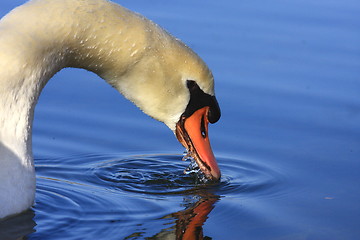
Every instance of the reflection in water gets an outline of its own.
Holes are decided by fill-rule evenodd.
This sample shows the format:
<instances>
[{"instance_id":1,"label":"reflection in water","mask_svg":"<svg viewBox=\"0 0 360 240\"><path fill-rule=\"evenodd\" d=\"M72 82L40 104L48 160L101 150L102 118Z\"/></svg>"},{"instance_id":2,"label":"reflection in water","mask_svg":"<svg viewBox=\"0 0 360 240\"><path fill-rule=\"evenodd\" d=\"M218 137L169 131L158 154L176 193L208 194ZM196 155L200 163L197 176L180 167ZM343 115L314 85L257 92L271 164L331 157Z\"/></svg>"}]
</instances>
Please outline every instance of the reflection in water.
<instances>
[{"instance_id":1,"label":"reflection in water","mask_svg":"<svg viewBox=\"0 0 360 240\"><path fill-rule=\"evenodd\" d=\"M200 240L213 239L203 235L203 226L208 217L208 215L213 209L215 204L220 198L220 197L211 193L206 190L202 190L195 195L183 198L186 206L184 210L169 214L163 217L163 219L175 218L175 225L169 228L167 227L154 236L146 239L176 239L180 240L184 239L191 240ZM11 240L28 239L29 234L35 232L36 223L33 219L35 215L33 210L29 210L24 213L0 222L0 240ZM143 234L137 231L124 239L136 239Z\"/></svg>"},{"instance_id":2,"label":"reflection in water","mask_svg":"<svg viewBox=\"0 0 360 240\"><path fill-rule=\"evenodd\" d=\"M187 206L185 210L179 211L163 217L166 218L176 218L175 226L168 228L164 229L153 237L148 239L176 239L180 240L184 239L193 240L212 239L209 237L203 235L203 226L208 217L208 215L213 209L215 203L221 198L205 190L197 195L191 197L193 202L187 203ZM185 203L189 201L189 199L185 199Z\"/></svg>"},{"instance_id":3,"label":"reflection in water","mask_svg":"<svg viewBox=\"0 0 360 240\"><path fill-rule=\"evenodd\" d=\"M203 226L208 217L208 214L212 211L214 207L214 203L219 200L219 197L209 193L205 196L201 196L200 200L199 200L192 206L182 211L172 214L176 219L177 217L176 224L176 235L177 239L211 239L208 237L203 237Z\"/></svg>"},{"instance_id":4,"label":"reflection in water","mask_svg":"<svg viewBox=\"0 0 360 240\"><path fill-rule=\"evenodd\" d=\"M146 239L176 239L180 240L182 239L193 240L212 239L209 237L203 235L203 226L208 217L208 215L213 209L215 203L221 198L205 190L201 191L196 194L198 195L189 196L184 198L184 202L187 208L184 210L169 214L163 217L163 219L175 218L175 225L169 228L167 227L154 236ZM27 239L27 236L35 231L36 222L33 219L35 215L33 210L29 210L22 214L0 222L0 240ZM125 238L126 239L137 239L137 237L141 237L142 233L137 232Z\"/></svg>"},{"instance_id":5,"label":"reflection in water","mask_svg":"<svg viewBox=\"0 0 360 240\"><path fill-rule=\"evenodd\" d=\"M178 196L183 196L183 201L179 204L186 207L184 210L168 214L160 218L158 221L162 220L175 219L171 224L167 221L161 226L167 226L164 228L160 227L161 231L151 237L144 237L145 232L137 231L126 237L125 239L163 239L212 239L203 235L203 226L215 204L221 197L210 192L225 184L198 184L197 173L184 175L180 173L184 167L183 162L179 162L179 156L175 155L139 155L128 158L105 161L97 166L93 172L96 178L108 186L115 187L129 193L146 194L149 198L161 195L169 199ZM174 225L169 228L169 224Z\"/></svg>"},{"instance_id":6,"label":"reflection in water","mask_svg":"<svg viewBox=\"0 0 360 240\"><path fill-rule=\"evenodd\" d=\"M221 182L214 184L198 184L194 175L182 173L186 165L181 159L181 155L161 155L140 155L123 157L102 155L78 155L65 158L51 159L36 159L37 183L36 203L33 210L6 221L0 222L0 240L7 239L20 239L24 237L28 239L74 239L74 236L90 236L95 239L212 239L203 235L203 227L210 213L221 196L241 195L255 199L265 196L274 196L281 193L279 189L282 177L275 172L268 168L237 159L232 159L219 157L223 174Z\"/></svg>"}]
</instances>

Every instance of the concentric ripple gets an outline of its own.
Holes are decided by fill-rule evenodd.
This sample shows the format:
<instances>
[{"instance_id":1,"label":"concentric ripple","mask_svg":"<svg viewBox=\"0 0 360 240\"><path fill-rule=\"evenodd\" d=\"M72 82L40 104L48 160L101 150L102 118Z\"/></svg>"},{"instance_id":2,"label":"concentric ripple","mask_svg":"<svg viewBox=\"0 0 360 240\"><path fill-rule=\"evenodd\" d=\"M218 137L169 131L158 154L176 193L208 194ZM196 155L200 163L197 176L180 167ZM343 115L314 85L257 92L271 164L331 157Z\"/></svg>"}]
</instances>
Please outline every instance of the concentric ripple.
<instances>
[{"instance_id":1,"label":"concentric ripple","mask_svg":"<svg viewBox=\"0 0 360 240\"><path fill-rule=\"evenodd\" d=\"M270 197L280 195L284 191L283 184L285 176L278 171L268 166L259 165L254 162L228 157L224 158L220 157L218 158L220 168L222 172L222 177L220 186L217 189L217 194L225 196L252 197Z\"/></svg>"},{"instance_id":2,"label":"concentric ripple","mask_svg":"<svg viewBox=\"0 0 360 240\"><path fill-rule=\"evenodd\" d=\"M181 162L181 155L143 155L141 156L135 156L109 161L96 167L91 170L98 180L93 183L109 186L115 189L131 192L155 195L184 194L192 192L204 186L196 184L196 176L183 174L184 169L188 163Z\"/></svg>"},{"instance_id":3,"label":"concentric ripple","mask_svg":"<svg viewBox=\"0 0 360 240\"><path fill-rule=\"evenodd\" d=\"M97 155L76 156L66 159L37 160L37 171L39 176L50 179L61 179L63 182L109 190L116 192L129 192L153 195L189 194L200 189L211 189L220 195L226 195L234 193L235 195L254 194L259 195L269 193L276 194L274 188L279 187L283 177L280 173L266 166L257 165L249 161L226 157L217 157L222 174L221 182L213 184L199 184L196 178L196 175L184 174L184 170L190 163L181 161L182 155L158 154L148 154L146 155L134 155L125 157ZM46 160L46 164L41 163Z\"/></svg>"},{"instance_id":4,"label":"concentric ripple","mask_svg":"<svg viewBox=\"0 0 360 240\"><path fill-rule=\"evenodd\" d=\"M53 240L64 236L64 231L69 233L73 231L82 232L86 235L97 236L110 240L116 234L119 238L119 228L124 234L134 233L141 230L144 234L154 228L162 229L172 223L174 217L183 216L178 211L203 204L212 204L222 198L230 197L247 198L245 197L256 198L264 196L271 196L280 193L281 175L272 169L237 159L221 157L217 158L223 175L220 183L204 184L199 184L195 175L183 173L189 162L181 161L183 155L159 154L151 155L135 155L122 157L110 155L82 155L59 159L36 159L37 181L37 192L35 208L36 232L30 236L36 239L43 237L38 233L50 233Z\"/></svg>"},{"instance_id":5,"label":"concentric ripple","mask_svg":"<svg viewBox=\"0 0 360 240\"><path fill-rule=\"evenodd\" d=\"M188 194L196 191L200 189L210 189L215 193L221 195L227 195L233 193L236 195L241 195L253 193L260 196L262 194L276 194L270 191L279 186L282 176L272 169L256 165L242 160L219 157L217 158L223 175L220 183L212 184L199 184L195 175L190 175L182 174L189 162L180 162L181 155L143 155L113 160L98 165L90 171L98 178L94 183L112 187L124 191L146 194L166 195L171 194Z\"/></svg>"}]
</instances>

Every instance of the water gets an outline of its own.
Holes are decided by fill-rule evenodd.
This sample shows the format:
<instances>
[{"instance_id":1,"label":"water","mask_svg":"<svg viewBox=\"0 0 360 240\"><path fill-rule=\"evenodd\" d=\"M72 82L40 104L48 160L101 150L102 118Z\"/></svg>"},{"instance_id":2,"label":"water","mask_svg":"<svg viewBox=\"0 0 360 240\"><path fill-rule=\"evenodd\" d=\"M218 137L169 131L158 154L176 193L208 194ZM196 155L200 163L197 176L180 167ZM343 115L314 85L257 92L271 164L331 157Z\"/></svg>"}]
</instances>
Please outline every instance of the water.
<instances>
[{"instance_id":1,"label":"water","mask_svg":"<svg viewBox=\"0 0 360 240\"><path fill-rule=\"evenodd\" d=\"M36 205L25 214L0 223L1 239L16 239L25 235L27 239L148 239L195 239L200 236L216 239L357 239L360 234L360 193L358 185L360 178L360 30L360 4L356 1L230 1L187 2L142 1L120 1L123 5L147 16L184 41L203 57L213 71L216 79L216 92L223 115L219 122L210 126L210 139L223 176L219 184L199 184L194 177L182 173L189 163L181 161L183 149L166 127L145 115L96 76L86 71L67 69L56 75L45 88L36 110L33 141L37 176ZM23 1L1 1L0 14L4 14Z\"/></svg>"}]
</instances>

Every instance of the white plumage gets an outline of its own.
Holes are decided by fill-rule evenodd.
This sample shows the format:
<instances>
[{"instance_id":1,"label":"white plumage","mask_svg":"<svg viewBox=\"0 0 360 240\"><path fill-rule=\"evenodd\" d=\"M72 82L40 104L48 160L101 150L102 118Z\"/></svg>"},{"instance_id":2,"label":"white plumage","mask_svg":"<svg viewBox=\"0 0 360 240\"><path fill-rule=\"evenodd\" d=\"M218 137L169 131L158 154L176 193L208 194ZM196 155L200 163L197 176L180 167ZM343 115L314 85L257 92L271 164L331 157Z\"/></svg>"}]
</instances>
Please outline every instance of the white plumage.
<instances>
[{"instance_id":1,"label":"white plumage","mask_svg":"<svg viewBox=\"0 0 360 240\"><path fill-rule=\"evenodd\" d=\"M104 0L33 0L13 10L0 21L0 218L19 213L29 208L33 204L35 193L35 173L31 147L32 124L35 104L43 87L55 73L66 67L84 68L99 75L147 114L163 122L174 131L175 125L189 102L189 94L185 81L189 79L196 80L201 89L206 93L214 95L212 74L201 59L185 45L171 36L165 31L149 20L118 5Z\"/></svg>"}]
</instances>

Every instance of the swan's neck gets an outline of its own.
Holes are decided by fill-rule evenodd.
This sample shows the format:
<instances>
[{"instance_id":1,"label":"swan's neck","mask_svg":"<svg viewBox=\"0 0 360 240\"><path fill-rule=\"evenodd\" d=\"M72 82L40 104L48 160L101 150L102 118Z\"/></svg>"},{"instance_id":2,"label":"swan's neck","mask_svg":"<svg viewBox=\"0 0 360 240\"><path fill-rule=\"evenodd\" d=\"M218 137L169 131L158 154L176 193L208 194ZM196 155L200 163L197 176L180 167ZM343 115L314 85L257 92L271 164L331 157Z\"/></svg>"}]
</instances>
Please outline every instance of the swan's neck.
<instances>
[{"instance_id":1,"label":"swan's neck","mask_svg":"<svg viewBox=\"0 0 360 240\"><path fill-rule=\"evenodd\" d=\"M185 79L197 79L199 84L202 85L201 79L212 79L211 73L200 58L184 45L172 37L154 23L115 4L104 0L34 0L12 11L0 21L0 167L0 218L12 214L17 213L30 207L34 199L35 189L35 177L31 146L32 123L35 105L42 89L51 77L62 68L69 67L83 68L96 73L119 91L147 114L163 122L174 130L176 124L189 101L189 93L185 85ZM205 81L202 90L213 95L213 85Z\"/></svg>"},{"instance_id":2,"label":"swan's neck","mask_svg":"<svg viewBox=\"0 0 360 240\"><path fill-rule=\"evenodd\" d=\"M32 152L32 125L35 105L44 86L55 73L66 67L78 67L92 71L109 80L109 83L115 85L114 81L130 69L132 64L129 62L139 61L143 49L136 48L136 43L144 40L144 34L131 37L130 32L137 27L128 28L125 22L141 21L139 17L134 15L119 6L110 4L106 1L99 1L46 0L42 1L33 1L14 10L0 21L0 164L0 218L23 211L31 206L34 200L35 190L35 176ZM119 28L114 37L114 27ZM138 23L133 25L141 27ZM123 35L117 33L123 31ZM48 14L49 10L53 14Z\"/></svg>"},{"instance_id":3,"label":"swan's neck","mask_svg":"<svg viewBox=\"0 0 360 240\"><path fill-rule=\"evenodd\" d=\"M0 218L21 212L31 206L34 200L35 192L35 179L34 166L32 154L32 125L35 105L43 87L50 78L61 68L64 63L63 59L54 57L58 53L55 51L45 51L35 54L35 49L30 47L33 42L29 41L29 36L24 32L20 33L12 31L5 25L0 23L1 34L0 39L0 144Z\"/></svg>"},{"instance_id":4,"label":"swan's neck","mask_svg":"<svg viewBox=\"0 0 360 240\"><path fill-rule=\"evenodd\" d=\"M145 21L138 16L119 6L106 1L96 0L79 1L69 0L45 0L41 1L33 1L14 10L0 21L0 140L3 148L7 148L20 157L22 164L32 166L31 157L31 129L35 105L42 89L51 77L58 71L66 67L74 67L83 68L96 73L107 80L111 84L121 90L121 84L119 80L125 73L130 72L133 66L144 59L143 54L147 47L145 27L150 30L156 30L149 21Z\"/></svg>"}]
</instances>

